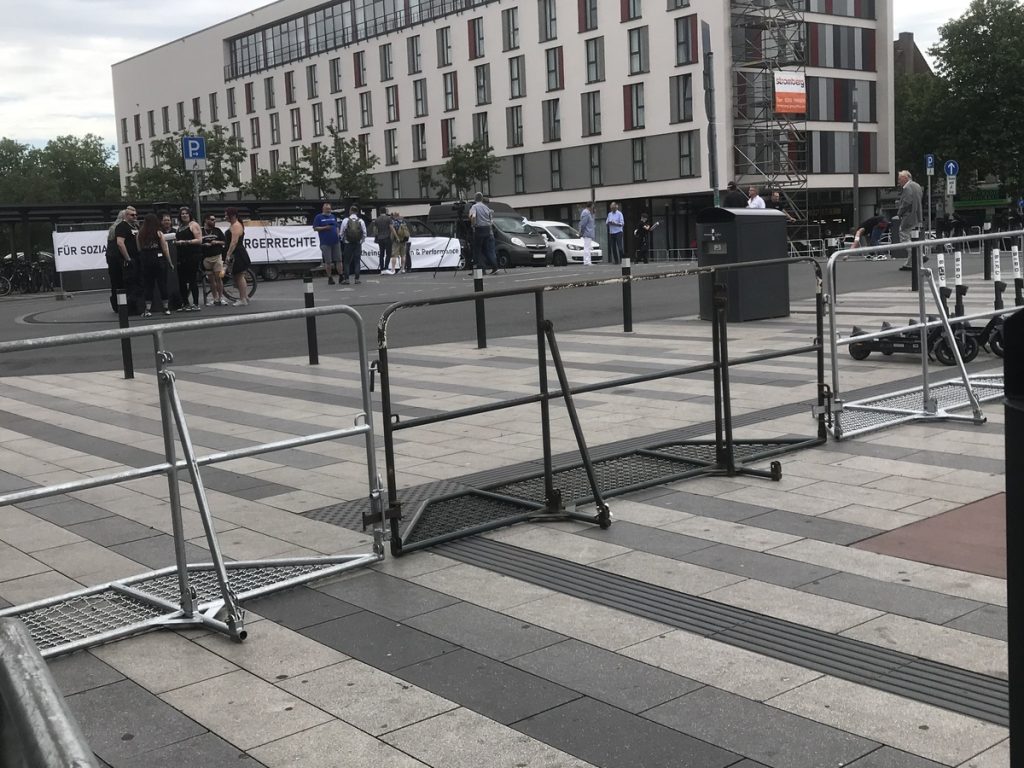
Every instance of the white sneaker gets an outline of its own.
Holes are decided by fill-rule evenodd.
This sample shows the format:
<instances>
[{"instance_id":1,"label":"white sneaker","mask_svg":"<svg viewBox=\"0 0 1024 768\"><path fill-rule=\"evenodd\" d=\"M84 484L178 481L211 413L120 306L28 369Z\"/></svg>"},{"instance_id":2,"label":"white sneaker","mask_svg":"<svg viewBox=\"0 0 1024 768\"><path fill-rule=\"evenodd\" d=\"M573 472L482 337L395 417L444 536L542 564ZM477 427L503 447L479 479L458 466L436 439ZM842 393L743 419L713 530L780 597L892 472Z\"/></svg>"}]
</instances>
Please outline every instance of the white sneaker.
<instances>
[{"instance_id":1,"label":"white sneaker","mask_svg":"<svg viewBox=\"0 0 1024 768\"><path fill-rule=\"evenodd\" d=\"M395 274L394 270L388 269L383 272L383 274L389 275L393 275Z\"/></svg>"},{"instance_id":2,"label":"white sneaker","mask_svg":"<svg viewBox=\"0 0 1024 768\"><path fill-rule=\"evenodd\" d=\"M231 306L236 307L248 306L248 301L237 300L233 302Z\"/></svg>"}]
</instances>

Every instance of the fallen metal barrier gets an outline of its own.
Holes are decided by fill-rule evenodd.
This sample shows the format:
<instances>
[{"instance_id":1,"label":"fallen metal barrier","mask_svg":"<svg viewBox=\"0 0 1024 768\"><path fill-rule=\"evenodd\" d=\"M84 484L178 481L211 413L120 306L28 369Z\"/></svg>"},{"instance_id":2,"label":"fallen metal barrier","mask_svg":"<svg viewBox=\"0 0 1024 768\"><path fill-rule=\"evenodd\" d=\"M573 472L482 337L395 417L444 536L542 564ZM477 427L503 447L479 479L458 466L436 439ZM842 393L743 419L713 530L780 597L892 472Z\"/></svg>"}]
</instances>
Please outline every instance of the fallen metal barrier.
<instances>
[{"instance_id":1,"label":"fallen metal barrier","mask_svg":"<svg viewBox=\"0 0 1024 768\"><path fill-rule=\"evenodd\" d=\"M242 601L342 571L381 561L387 533L382 520L380 479L377 472L369 370L362 319L351 306L334 306L205 319L126 329L106 330L0 343L0 354L146 336L153 339L165 456L162 463L69 482L0 494L0 506L163 474L167 476L176 565L159 570L0 611L0 617L13 616L24 621L44 657L50 657L159 627L207 627L242 642L246 636ZM164 345L165 335L230 326L290 320L296 321L342 313L354 322L358 344L362 408L352 426L201 456L196 455L172 367L173 355ZM363 526L372 528L372 552L366 554L224 562L200 470L203 466L358 435L365 439L370 511L363 513ZM193 488L211 558L209 563L188 564L178 479L184 469ZM179 444L184 458L176 457Z\"/></svg>"},{"instance_id":2,"label":"fallen metal barrier","mask_svg":"<svg viewBox=\"0 0 1024 768\"><path fill-rule=\"evenodd\" d=\"M0 765L11 768L96 768L96 761L47 666L22 622L15 619L0 619Z\"/></svg>"},{"instance_id":3,"label":"fallen metal barrier","mask_svg":"<svg viewBox=\"0 0 1024 768\"><path fill-rule=\"evenodd\" d=\"M824 302L821 266L811 257L788 258L681 270L671 272L501 290L396 303L387 308L378 322L378 369L381 379L381 402L388 499L385 515L391 530L391 548L394 555L522 521L580 520L607 527L612 520L606 497L694 476L747 474L779 480L782 466L774 461L768 471L746 465L783 453L823 443L827 438L824 407L828 394L824 378ZM568 290L703 275L777 265L788 267L803 262L814 270L816 290L816 335L809 345L730 359L728 349L726 288L713 279L712 361L575 387L570 384L558 347L554 326L545 316L544 294ZM533 295L537 342L538 393L403 421L396 412L391 391L387 324L399 310L511 297ZM401 530L402 504L399 498L395 452L395 432L535 403L540 406L543 470L480 488L420 500L407 525ZM593 460L573 400L578 395L668 378L707 372L713 373L715 440L665 442ZM729 372L731 367L806 353L817 354L817 433L813 437L750 441L736 440L733 435ZM561 398L566 404L580 459L555 468L551 444L550 403ZM559 389L550 389L548 381L548 355L558 377ZM596 514L580 513L578 505L594 503Z\"/></svg>"}]
</instances>

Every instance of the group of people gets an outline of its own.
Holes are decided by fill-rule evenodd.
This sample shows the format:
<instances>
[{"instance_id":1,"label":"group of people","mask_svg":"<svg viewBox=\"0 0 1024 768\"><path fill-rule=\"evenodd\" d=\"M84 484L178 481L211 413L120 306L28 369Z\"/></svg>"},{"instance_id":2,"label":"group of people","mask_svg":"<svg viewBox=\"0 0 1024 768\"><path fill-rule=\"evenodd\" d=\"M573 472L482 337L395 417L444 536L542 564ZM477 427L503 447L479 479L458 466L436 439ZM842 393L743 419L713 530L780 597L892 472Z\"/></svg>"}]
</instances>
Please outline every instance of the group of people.
<instances>
[{"instance_id":1,"label":"group of people","mask_svg":"<svg viewBox=\"0 0 1024 768\"><path fill-rule=\"evenodd\" d=\"M785 203L779 190L772 190L767 201L761 196L759 188L755 185L750 185L747 190L746 195L735 181L729 181L725 193L721 198L721 207L728 208L773 209L783 212L789 223L797 221L786 208Z\"/></svg>"},{"instance_id":2,"label":"group of people","mask_svg":"<svg viewBox=\"0 0 1024 768\"><path fill-rule=\"evenodd\" d=\"M335 274L340 285L360 284L361 261L363 245L368 236L367 225L361 216L359 206L351 205L348 215L340 218L334 213L331 203L323 202L321 213L314 217L312 227L318 233L323 262L329 285L335 285ZM375 241L379 250L379 269L381 273L391 275L410 271L409 247L410 235L409 228L399 212L389 212L386 207L381 207L379 214L372 224Z\"/></svg>"},{"instance_id":3,"label":"group of people","mask_svg":"<svg viewBox=\"0 0 1024 768\"><path fill-rule=\"evenodd\" d=\"M625 218L616 201L609 203L609 209L605 221L609 247L609 263L620 265L625 254L624 238ZM582 208L579 219L579 229L583 243L583 264L587 266L592 264L592 253L593 243L596 238L596 226L592 202L586 202ZM650 251L650 233L658 225L650 223L647 212L641 212L640 222L634 231L636 262L648 263Z\"/></svg>"},{"instance_id":4,"label":"group of people","mask_svg":"<svg viewBox=\"0 0 1024 768\"><path fill-rule=\"evenodd\" d=\"M898 241L902 243L911 242L922 225L923 219L922 203L923 191L920 184L913 180L910 170L901 170L898 175L898 185L900 189L897 212L891 221L877 210L873 215L859 225L854 234L853 248L878 246L891 225L895 224L898 228ZM907 271L913 269L911 251L907 249L907 256L900 270ZM867 255L868 260L884 260L889 258L885 253Z\"/></svg>"},{"instance_id":5,"label":"group of people","mask_svg":"<svg viewBox=\"0 0 1024 768\"><path fill-rule=\"evenodd\" d=\"M181 207L178 213L178 227L175 231L170 213L147 213L139 225L136 208L129 206L120 212L108 231L106 260L111 292L110 302L113 310L118 312L118 292L125 291L129 313L147 318L158 312L168 315L173 311L198 311L201 306L199 298L201 274L205 273L210 284L211 304L224 306L228 304L223 291L223 281L228 265L232 266L239 297L232 306L246 306L249 301L245 272L251 264L244 243L244 228L236 208L229 208L224 212L229 224L226 232L217 227L216 216L206 215L202 228L193 218L189 208Z\"/></svg>"}]
</instances>

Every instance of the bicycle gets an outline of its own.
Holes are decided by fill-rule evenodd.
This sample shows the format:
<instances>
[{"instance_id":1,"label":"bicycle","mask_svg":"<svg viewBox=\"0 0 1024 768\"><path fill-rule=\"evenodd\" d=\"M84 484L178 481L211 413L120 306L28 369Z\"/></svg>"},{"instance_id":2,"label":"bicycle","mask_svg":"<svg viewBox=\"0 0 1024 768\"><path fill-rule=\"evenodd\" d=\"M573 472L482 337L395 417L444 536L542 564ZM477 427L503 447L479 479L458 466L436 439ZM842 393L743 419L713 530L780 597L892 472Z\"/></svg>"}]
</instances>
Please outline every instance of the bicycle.
<instances>
[{"instance_id":1,"label":"bicycle","mask_svg":"<svg viewBox=\"0 0 1024 768\"><path fill-rule=\"evenodd\" d=\"M223 295L226 300L233 302L238 299L238 294L233 281L233 272L229 264L222 279L223 285ZM245 277L248 288L248 296L251 298L256 293L258 282L254 270L250 267L245 270ZM200 270L200 279L202 284L204 304L210 304L210 298L212 291L208 276L204 271Z\"/></svg>"}]
</instances>

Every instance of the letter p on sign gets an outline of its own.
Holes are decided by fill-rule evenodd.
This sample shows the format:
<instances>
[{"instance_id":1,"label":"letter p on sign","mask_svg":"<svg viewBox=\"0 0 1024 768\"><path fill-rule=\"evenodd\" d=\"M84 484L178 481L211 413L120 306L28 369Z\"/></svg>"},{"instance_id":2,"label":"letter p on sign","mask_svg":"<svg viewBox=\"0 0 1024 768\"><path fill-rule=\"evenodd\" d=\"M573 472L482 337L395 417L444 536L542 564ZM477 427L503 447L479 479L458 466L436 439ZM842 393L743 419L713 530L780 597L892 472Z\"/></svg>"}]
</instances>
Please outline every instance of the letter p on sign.
<instances>
[{"instance_id":1,"label":"letter p on sign","mask_svg":"<svg viewBox=\"0 0 1024 768\"><path fill-rule=\"evenodd\" d=\"M199 136L185 136L182 140L182 151L186 169L192 171L206 171L207 165L205 137Z\"/></svg>"}]
</instances>

